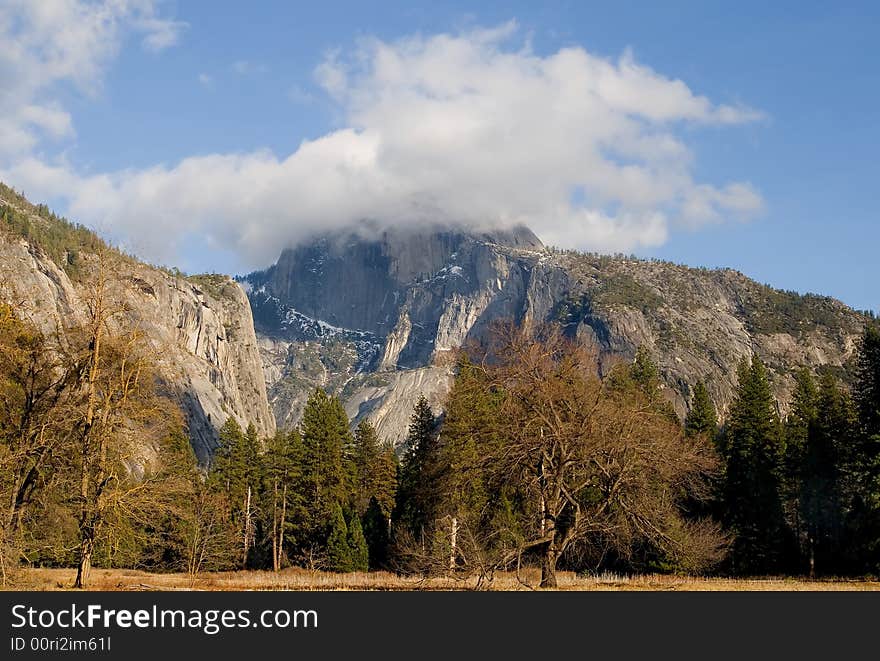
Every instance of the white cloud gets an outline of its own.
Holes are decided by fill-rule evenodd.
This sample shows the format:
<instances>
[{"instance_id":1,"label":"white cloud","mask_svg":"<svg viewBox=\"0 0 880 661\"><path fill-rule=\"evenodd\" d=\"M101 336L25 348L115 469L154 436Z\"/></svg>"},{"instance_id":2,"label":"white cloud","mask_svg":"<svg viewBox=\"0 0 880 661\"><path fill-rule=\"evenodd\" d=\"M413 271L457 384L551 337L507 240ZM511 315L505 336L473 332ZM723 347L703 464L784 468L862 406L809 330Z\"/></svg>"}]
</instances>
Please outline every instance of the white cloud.
<instances>
[{"instance_id":1,"label":"white cloud","mask_svg":"<svg viewBox=\"0 0 880 661\"><path fill-rule=\"evenodd\" d=\"M213 82L213 78L209 74L203 73L198 74L198 80L200 84L207 87L211 86Z\"/></svg>"},{"instance_id":2,"label":"white cloud","mask_svg":"<svg viewBox=\"0 0 880 661\"><path fill-rule=\"evenodd\" d=\"M153 50L172 45L185 24L158 17L155 0L106 0L102 2L87 2L83 0L4 0L0 5L0 138L0 159L26 154L45 138L56 139L70 136L74 134L70 116L52 97L58 84L69 83L86 93L95 93L100 87L104 68L117 52L123 34L128 31L144 34L144 46Z\"/></svg>"},{"instance_id":3,"label":"white cloud","mask_svg":"<svg viewBox=\"0 0 880 661\"><path fill-rule=\"evenodd\" d=\"M185 22L162 19L152 15L137 20L134 25L145 33L141 43L145 49L154 52L159 52L177 44L182 33L189 25Z\"/></svg>"},{"instance_id":4,"label":"white cloud","mask_svg":"<svg viewBox=\"0 0 880 661\"><path fill-rule=\"evenodd\" d=\"M345 127L301 144L293 153L280 157L268 151L190 157L174 165L88 176L34 158L20 159L0 175L28 190L68 199L72 217L111 229L148 258L174 261L175 238L191 233L239 254L248 266L262 266L274 260L281 248L314 233L370 219L386 225L442 221L482 226L527 223L548 243L597 250L627 250L664 243L673 223L694 227L732 217L747 217L761 211L762 198L749 184L737 181L714 186L694 180L695 160L680 130L684 124L724 126L758 120L762 114L740 105L719 105L634 60L630 52L613 61L573 47L542 56L515 42L516 24L512 22L493 29L407 38L393 43L365 38L350 52L330 52L315 70L315 79L338 105ZM244 73L254 70L243 60L232 67Z\"/></svg>"},{"instance_id":5,"label":"white cloud","mask_svg":"<svg viewBox=\"0 0 880 661\"><path fill-rule=\"evenodd\" d=\"M22 107L19 117L22 121L34 127L41 129L51 136L58 138L73 135L73 129L71 115L55 104L50 103L46 105L29 105Z\"/></svg>"},{"instance_id":6,"label":"white cloud","mask_svg":"<svg viewBox=\"0 0 880 661\"><path fill-rule=\"evenodd\" d=\"M682 220L687 224L693 227L697 227L708 222L719 222L723 220L722 211L726 210L730 214L749 217L760 213L763 209L763 201L760 195L751 185L743 183L733 183L720 188L704 185L694 185L685 195L681 209Z\"/></svg>"}]
</instances>

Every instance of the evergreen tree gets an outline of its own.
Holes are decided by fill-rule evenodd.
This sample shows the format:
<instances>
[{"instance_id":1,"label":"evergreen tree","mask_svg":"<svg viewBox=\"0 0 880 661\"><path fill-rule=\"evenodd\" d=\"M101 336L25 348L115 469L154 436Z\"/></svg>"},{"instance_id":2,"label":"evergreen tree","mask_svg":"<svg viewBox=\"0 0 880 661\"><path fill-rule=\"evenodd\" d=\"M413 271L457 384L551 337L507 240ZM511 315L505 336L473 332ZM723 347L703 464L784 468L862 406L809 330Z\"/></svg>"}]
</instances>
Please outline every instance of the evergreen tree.
<instances>
[{"instance_id":1,"label":"evergreen tree","mask_svg":"<svg viewBox=\"0 0 880 661\"><path fill-rule=\"evenodd\" d=\"M383 447L375 467L374 492L371 498L375 498L385 518L390 519L395 506L398 482L399 461L392 445L387 443Z\"/></svg>"},{"instance_id":2,"label":"evergreen tree","mask_svg":"<svg viewBox=\"0 0 880 661\"><path fill-rule=\"evenodd\" d=\"M858 414L858 432L850 463L853 485L853 501L847 524L851 537L852 553L857 560L853 566L859 571L880 572L880 328L873 322L868 322L857 352L857 371L853 394Z\"/></svg>"},{"instance_id":3,"label":"evergreen tree","mask_svg":"<svg viewBox=\"0 0 880 661\"><path fill-rule=\"evenodd\" d=\"M404 447L404 454L400 469L399 482L394 518L402 530L406 530L414 538L423 542L435 517L437 500L436 483L437 452L438 448L436 422L433 412L425 397L421 396L415 406L411 418L408 435Z\"/></svg>"},{"instance_id":4,"label":"evergreen tree","mask_svg":"<svg viewBox=\"0 0 880 661\"><path fill-rule=\"evenodd\" d=\"M854 397L858 410L859 418L863 436L867 439L876 439L880 444L880 329L875 323L869 323L866 327L862 337L857 355L856 372L856 383L854 389Z\"/></svg>"},{"instance_id":5,"label":"evergreen tree","mask_svg":"<svg viewBox=\"0 0 880 661\"><path fill-rule=\"evenodd\" d=\"M347 571L365 572L369 570L369 556L368 547L358 514L353 511L350 515L348 521L348 527L347 542L349 550L349 567Z\"/></svg>"},{"instance_id":6,"label":"evergreen tree","mask_svg":"<svg viewBox=\"0 0 880 661\"><path fill-rule=\"evenodd\" d=\"M780 423L764 365L756 356L751 363L745 360L740 365L738 371L739 382L722 441L722 450L726 465L724 491L725 521L734 536L731 558L733 572L741 574L764 574L781 570L786 543L786 529L782 506L780 476L784 447Z\"/></svg>"},{"instance_id":7,"label":"evergreen tree","mask_svg":"<svg viewBox=\"0 0 880 661\"><path fill-rule=\"evenodd\" d=\"M353 463L355 470L355 507L360 515L364 515L373 497L383 506L385 511L389 516L393 507L396 488L396 458L391 447L382 446L375 429L370 420L364 419L358 425L354 433Z\"/></svg>"},{"instance_id":8,"label":"evergreen tree","mask_svg":"<svg viewBox=\"0 0 880 661\"><path fill-rule=\"evenodd\" d=\"M327 567L328 571L346 572L351 570L351 551L348 539L348 530L341 506L337 503L331 507L329 523L329 533L326 539Z\"/></svg>"},{"instance_id":9,"label":"evergreen tree","mask_svg":"<svg viewBox=\"0 0 880 661\"><path fill-rule=\"evenodd\" d=\"M234 501L242 500L245 496L247 488L252 482L255 472L257 453L257 447L252 444L253 438L245 435L236 419L230 416L221 428L219 434L219 445L215 453L211 466L211 477L230 497Z\"/></svg>"},{"instance_id":10,"label":"evergreen tree","mask_svg":"<svg viewBox=\"0 0 880 661\"><path fill-rule=\"evenodd\" d=\"M437 460L437 513L442 517L438 532L442 541L438 550L448 559L449 568L454 568L462 553L459 530L467 530L470 542L479 539L484 551L490 552L495 545L509 541L506 536L497 534L498 529L507 531L516 528L498 525L497 514L509 506L508 492L514 488L504 482L493 481L493 477L483 464L484 458L494 452L503 441L496 432L499 401L499 395L488 386L485 372L465 357L459 361L454 382L447 398Z\"/></svg>"},{"instance_id":11,"label":"evergreen tree","mask_svg":"<svg viewBox=\"0 0 880 661\"><path fill-rule=\"evenodd\" d=\"M655 396L661 385L659 369L651 356L649 351L644 345L640 345L637 350L635 357L629 371L633 381L640 386L644 393L651 397Z\"/></svg>"},{"instance_id":12,"label":"evergreen tree","mask_svg":"<svg viewBox=\"0 0 880 661\"><path fill-rule=\"evenodd\" d=\"M832 376L826 375L821 382L816 405L816 413L809 427L801 471L801 506L806 532L806 548L809 570L812 576L818 571L826 574L840 572L843 567L842 549L846 492L845 480L847 452L850 445L855 424L855 413L849 396L841 390Z\"/></svg>"},{"instance_id":13,"label":"evergreen tree","mask_svg":"<svg viewBox=\"0 0 880 661\"><path fill-rule=\"evenodd\" d=\"M390 514L384 510L374 496L370 501L363 518L363 524L362 528L368 552L369 567L374 570L387 568L389 560L390 534L389 526L390 522Z\"/></svg>"},{"instance_id":14,"label":"evergreen tree","mask_svg":"<svg viewBox=\"0 0 880 661\"><path fill-rule=\"evenodd\" d=\"M811 372L806 368L799 371L795 377L796 385L793 393L790 411L785 423L786 449L791 458L792 464L799 464L801 456L805 448L810 428L815 422L818 411L819 392Z\"/></svg>"},{"instance_id":15,"label":"evergreen tree","mask_svg":"<svg viewBox=\"0 0 880 661\"><path fill-rule=\"evenodd\" d=\"M252 422L249 423L245 432L245 447L248 454L248 459L254 461L254 470L258 472L258 466L256 460L260 452L260 440L255 426Z\"/></svg>"},{"instance_id":16,"label":"evergreen tree","mask_svg":"<svg viewBox=\"0 0 880 661\"><path fill-rule=\"evenodd\" d=\"M275 571L280 570L287 559L289 550L303 531L304 510L302 473L303 453L302 439L297 429L287 432L279 430L268 443L262 461L262 472L263 484L261 496L268 538L267 546L271 556L271 563Z\"/></svg>"},{"instance_id":17,"label":"evergreen tree","mask_svg":"<svg viewBox=\"0 0 880 661\"><path fill-rule=\"evenodd\" d=\"M704 383L700 380L694 388L692 402L685 421L685 430L689 436L702 435L713 440L717 433L717 413Z\"/></svg>"},{"instance_id":18,"label":"evergreen tree","mask_svg":"<svg viewBox=\"0 0 880 661\"><path fill-rule=\"evenodd\" d=\"M786 420L784 430L786 443L783 476L781 482L784 507L787 523L792 533L800 556L805 555L808 544L807 531L804 523L802 510L803 482L803 471L810 430L814 428L818 411L817 407L819 395L815 381L810 371L802 368L796 375L796 386L793 394L790 412ZM803 557L799 557L795 562L796 569L803 569Z\"/></svg>"},{"instance_id":19,"label":"evergreen tree","mask_svg":"<svg viewBox=\"0 0 880 661\"><path fill-rule=\"evenodd\" d=\"M308 399L304 412L300 430L303 446L303 473L304 533L300 542L300 547L316 550L328 544L337 509L347 508L353 499L352 480L353 469L351 463L344 455L344 449L352 447L353 443L346 414L338 399L330 396L321 389L316 389Z\"/></svg>"},{"instance_id":20,"label":"evergreen tree","mask_svg":"<svg viewBox=\"0 0 880 661\"><path fill-rule=\"evenodd\" d=\"M637 348L635 357L624 377L617 376L612 378L612 387L623 392L633 385L645 395L656 411L665 415L670 421L681 424L673 406L663 395L663 384L659 369L647 348L642 345ZM621 377L624 381L615 383Z\"/></svg>"},{"instance_id":21,"label":"evergreen tree","mask_svg":"<svg viewBox=\"0 0 880 661\"><path fill-rule=\"evenodd\" d=\"M225 493L230 509L230 519L240 541L241 565L246 566L256 538L256 524L257 494L260 478L258 446L258 439L254 426L249 424L248 433L243 432L239 424L233 417L229 417L221 429L219 435L219 445L214 458L209 475L209 481Z\"/></svg>"}]
</instances>

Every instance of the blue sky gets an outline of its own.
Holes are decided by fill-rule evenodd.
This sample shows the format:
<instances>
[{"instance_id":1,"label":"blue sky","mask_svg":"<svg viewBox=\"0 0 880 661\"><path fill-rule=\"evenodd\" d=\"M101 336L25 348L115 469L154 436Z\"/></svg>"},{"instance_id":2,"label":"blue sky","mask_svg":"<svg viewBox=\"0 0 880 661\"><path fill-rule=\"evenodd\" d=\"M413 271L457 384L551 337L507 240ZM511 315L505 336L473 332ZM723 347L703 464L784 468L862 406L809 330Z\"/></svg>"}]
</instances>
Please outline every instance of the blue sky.
<instances>
[{"instance_id":1,"label":"blue sky","mask_svg":"<svg viewBox=\"0 0 880 661\"><path fill-rule=\"evenodd\" d=\"M434 66L432 37L444 33L476 50L469 62L492 57L499 68L461 73L480 84L479 76L508 70L497 61L498 53L521 56L531 64L550 62L564 48L587 54L579 72L607 59L619 84L633 59L649 83L659 79L657 94L678 94L677 79L690 91L670 121L649 116L657 103L647 90L636 109L587 117L584 122L608 122L607 133L577 137L576 144L605 144L616 136L674 139L678 157L610 154L600 165L623 166L631 161L655 173L644 189L673 186L667 197L619 193L620 180L585 178L588 209L567 209L547 228L553 242L660 257L693 265L730 266L775 287L830 294L857 308L880 309L875 256L880 237L875 157L880 138L877 106L880 99L880 11L874 3L746 2L635 2L381 3L197 2L142 2L97 35L114 47L82 54L85 69L93 63L96 70L46 74L40 86L17 82L37 106L64 110L55 128L32 129L32 139L0 153L0 174L14 185L125 242L159 260L179 263L188 270L239 270L256 266L297 236L285 228L298 223L296 185L284 177L307 177L330 160L371 152L361 138L375 133L381 143L400 141L378 175L371 171L303 205L303 224L324 225L358 213L363 198L365 215L406 216L395 200L362 193L365 180L438 205L442 214L464 218L462 209L441 199L462 184L454 175L402 181L389 163L407 165L435 158L448 169L457 167L446 154L415 144L421 134L393 131L407 121L376 99L390 93L396 104L424 91L417 80L386 88L375 73L358 72L359 57L376 64L385 46L414 68ZM495 202L510 196L502 181L487 178L460 200L487 216L534 218L553 206L553 191L536 200L526 194L507 205ZM519 143L548 175L592 164L564 151L541 154L541 143L558 143L555 132L531 144L513 129L512 141L498 148L498 161L515 159ZM192 195L193 182L205 181L204 197L212 196L211 183L244 172L247 185L233 191L224 183L216 201L168 203L167 197ZM325 135L336 137L314 160L280 167L306 141L320 141ZM493 153L496 144L480 133L478 146L463 142L462 162ZM412 112L436 111L437 90L427 90ZM713 201L705 214L691 214L686 202L698 194ZM342 196L352 201L325 217L317 205ZM515 127L543 126L533 114L507 117ZM61 13L40 34L50 36L75 15ZM481 108L508 97L480 89ZM0 77L22 75L25 67L0 63ZM469 106L451 106L450 118L473 119ZM347 85L339 92L329 74L348 71ZM622 132L616 122L635 113L639 124ZM268 203L247 201L262 190L265 172ZM573 118L548 112L547 122L568 123ZM503 36L481 37L479 32L505 26ZM695 97L706 98L712 105L692 112ZM669 184L662 170L668 166L679 183ZM164 242L176 246L166 254L155 251ZM318 174L305 191L324 185ZM27 60L37 70L46 57ZM96 190L89 198L72 189ZM528 168L512 172L530 178Z\"/></svg>"}]
</instances>

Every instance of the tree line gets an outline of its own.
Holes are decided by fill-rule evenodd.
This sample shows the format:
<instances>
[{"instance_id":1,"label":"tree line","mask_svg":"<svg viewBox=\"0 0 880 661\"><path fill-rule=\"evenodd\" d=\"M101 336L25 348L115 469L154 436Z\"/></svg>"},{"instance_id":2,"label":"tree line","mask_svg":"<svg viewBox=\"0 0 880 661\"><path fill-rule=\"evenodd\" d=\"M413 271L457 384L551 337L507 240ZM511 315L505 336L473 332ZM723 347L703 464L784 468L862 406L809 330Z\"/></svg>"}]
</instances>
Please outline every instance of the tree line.
<instances>
[{"instance_id":1,"label":"tree line","mask_svg":"<svg viewBox=\"0 0 880 661\"><path fill-rule=\"evenodd\" d=\"M723 428L716 432L709 416L691 412L694 419L702 419L698 427L714 437L725 466L718 497L718 514L734 536L726 567L730 572L742 574L790 573L814 575L853 575L876 574L880 568L880 332L874 324L868 324L857 352L853 387L847 388L828 372L817 379L807 370L798 371L790 410L785 420L780 420L764 366L759 359L740 365L738 391ZM708 409L704 401L699 408Z\"/></svg>"},{"instance_id":2,"label":"tree line","mask_svg":"<svg viewBox=\"0 0 880 661\"><path fill-rule=\"evenodd\" d=\"M297 566L334 571L389 571L466 575L490 582L496 572L540 566L542 586L555 586L557 570L736 574L866 575L876 573L880 564L880 332L869 322L858 349L855 382L848 388L828 374L798 373L790 411L782 420L765 367L756 356L739 365L736 395L721 426L705 384L695 383L687 416L682 422L665 396L659 371L647 350L599 375L596 358L552 326L530 329L499 325L484 344L461 352L453 385L439 417L423 398L415 405L407 437L397 453L366 419L353 428L339 400L318 388L310 395L299 426L262 439L253 427L226 420L210 466L197 465L171 391L155 370L159 352L139 330L135 313L117 304L112 275L100 259L88 265L87 317L54 334L44 334L12 305L0 305L0 492L4 505L0 570L8 583L21 565L76 566L78 587L86 585L92 565L196 573L216 569L280 569Z\"/></svg>"}]
</instances>

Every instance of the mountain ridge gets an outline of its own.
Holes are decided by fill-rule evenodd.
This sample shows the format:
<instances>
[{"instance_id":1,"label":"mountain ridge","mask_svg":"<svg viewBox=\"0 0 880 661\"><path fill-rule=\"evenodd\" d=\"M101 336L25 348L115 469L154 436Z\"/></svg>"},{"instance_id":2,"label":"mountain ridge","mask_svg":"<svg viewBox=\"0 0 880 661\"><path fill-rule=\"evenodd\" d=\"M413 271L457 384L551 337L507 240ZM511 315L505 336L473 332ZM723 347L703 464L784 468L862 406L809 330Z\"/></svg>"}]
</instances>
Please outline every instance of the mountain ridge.
<instances>
[{"instance_id":1,"label":"mountain ridge","mask_svg":"<svg viewBox=\"0 0 880 661\"><path fill-rule=\"evenodd\" d=\"M508 317L517 323L561 322L571 337L594 348L602 371L617 361L631 359L640 345L648 348L659 364L670 400L681 417L687 412L692 387L704 380L722 416L732 398L738 361L757 353L769 366L775 394L784 413L794 384L793 371L801 366L844 376L866 317L831 297L782 291L761 284L730 268L697 268L660 261L547 248L537 240L526 248L487 241L485 236L452 229L441 234L413 232L400 261L434 265L404 283L394 273L413 273L395 262L393 236L336 241L337 251L328 261L329 236L284 252L275 266L240 278L247 286L263 356L271 403L279 426L295 424L308 390L319 385L339 394L352 418L370 417L384 434L398 443L406 433L407 410L420 392L403 393L406 388L421 388L433 405L440 408L453 374L444 355L485 334L492 320ZM298 336L278 321L298 314L347 329L333 336ZM370 340L370 357L357 348L351 334L367 332ZM321 258L321 282L309 280L318 254ZM348 313L360 290L368 292L360 308ZM301 290L308 291L308 301L296 296ZM354 282L354 291L339 289Z\"/></svg>"},{"instance_id":2,"label":"mountain ridge","mask_svg":"<svg viewBox=\"0 0 880 661\"><path fill-rule=\"evenodd\" d=\"M283 251L274 266L233 279L219 275L188 276L149 265L117 252L127 274L120 293L148 322L155 342L171 348L165 357L165 378L176 384L197 454L206 461L216 445L216 430L230 414L243 425L253 421L262 435L296 424L308 394L317 386L338 394L354 422L369 416L388 440L402 442L414 400L422 393L439 412L454 374L450 358L466 342L483 337L495 320L505 318L521 323L559 322L572 338L596 350L600 370L631 357L644 345L657 360L670 402L683 417L696 381L704 381L722 417L732 397L738 361L758 354L767 365L782 413L790 400L794 370L802 366L847 377L850 360L867 317L831 297L782 291L757 283L736 270L696 268L659 261L547 248L527 227L495 232L436 226L404 230L336 232ZM2 185L0 192L0 258L3 264L2 298L45 301L45 308L31 311L46 332L58 328L63 317L82 315L82 284L77 281L78 269L106 245L89 229L67 222Z\"/></svg>"}]
</instances>

